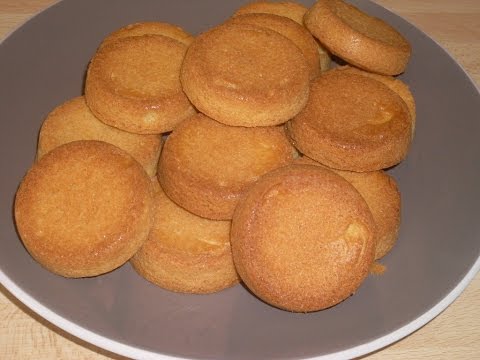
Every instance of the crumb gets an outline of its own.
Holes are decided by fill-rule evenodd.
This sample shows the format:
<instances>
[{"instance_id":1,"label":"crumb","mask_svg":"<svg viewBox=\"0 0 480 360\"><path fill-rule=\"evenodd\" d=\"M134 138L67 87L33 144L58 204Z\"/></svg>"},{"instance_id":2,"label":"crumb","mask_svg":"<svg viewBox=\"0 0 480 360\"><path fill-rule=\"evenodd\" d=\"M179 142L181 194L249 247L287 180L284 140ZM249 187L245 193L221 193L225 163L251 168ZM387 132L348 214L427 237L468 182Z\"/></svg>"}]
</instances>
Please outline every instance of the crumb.
<instances>
[{"instance_id":1,"label":"crumb","mask_svg":"<svg viewBox=\"0 0 480 360\"><path fill-rule=\"evenodd\" d=\"M375 262L371 265L370 270L370 274L375 275L383 275L387 269L386 266L378 262Z\"/></svg>"}]
</instances>

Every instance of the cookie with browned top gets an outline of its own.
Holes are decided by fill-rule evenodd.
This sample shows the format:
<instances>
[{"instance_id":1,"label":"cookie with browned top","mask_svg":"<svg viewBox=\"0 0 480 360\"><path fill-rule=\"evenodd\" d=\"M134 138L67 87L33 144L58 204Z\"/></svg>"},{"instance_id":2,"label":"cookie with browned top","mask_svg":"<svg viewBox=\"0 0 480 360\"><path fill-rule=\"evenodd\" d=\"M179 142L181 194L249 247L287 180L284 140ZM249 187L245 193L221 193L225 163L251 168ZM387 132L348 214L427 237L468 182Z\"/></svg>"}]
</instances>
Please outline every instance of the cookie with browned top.
<instances>
[{"instance_id":1,"label":"cookie with browned top","mask_svg":"<svg viewBox=\"0 0 480 360\"><path fill-rule=\"evenodd\" d=\"M299 48L287 38L272 30L247 24L227 23L211 29L197 36L188 49L181 69L181 79L184 91L198 110L212 118L227 125L251 127L277 125L285 122L299 112L304 106L308 98L309 84L309 71L306 61Z\"/></svg>"},{"instance_id":2,"label":"cookie with browned top","mask_svg":"<svg viewBox=\"0 0 480 360\"><path fill-rule=\"evenodd\" d=\"M312 79L319 75L321 66L320 61L320 56L317 43L308 30L294 21L286 17L272 14L262 13L251 13L234 16L227 23L235 23L255 25L276 31L290 40L301 50L306 60L310 70L310 78Z\"/></svg>"},{"instance_id":3,"label":"cookie with browned top","mask_svg":"<svg viewBox=\"0 0 480 360\"><path fill-rule=\"evenodd\" d=\"M405 70L411 54L411 47L408 41L390 25L378 18L369 15L352 5L340 0L318 0L305 15L304 20L305 25L316 38L332 53L353 65L372 72L388 75L396 75L401 73Z\"/></svg>"},{"instance_id":4,"label":"cookie with browned top","mask_svg":"<svg viewBox=\"0 0 480 360\"><path fill-rule=\"evenodd\" d=\"M199 216L219 220L231 219L236 203L246 187L255 181L263 174L278 167L288 164L294 157L296 152L289 142L282 127L258 127L252 128L227 126L211 119L202 114L197 114L183 122L170 134L166 141L159 161L158 172L158 177L165 192L176 203Z\"/></svg>"},{"instance_id":5,"label":"cookie with browned top","mask_svg":"<svg viewBox=\"0 0 480 360\"><path fill-rule=\"evenodd\" d=\"M188 46L172 38L160 35L144 35L125 37L110 41L99 49L94 56L88 68L85 86L85 96L87 104L98 119L107 124L129 132L144 134L157 134L170 131L181 121L195 112L192 106L183 92L180 81L180 68Z\"/></svg>"},{"instance_id":6,"label":"cookie with browned top","mask_svg":"<svg viewBox=\"0 0 480 360\"><path fill-rule=\"evenodd\" d=\"M136 271L143 277L160 287L177 292L204 294L216 292L236 284L239 280L233 262L230 245L230 221L216 221L199 217L185 210L177 205L168 198L156 181L155 209L153 225L147 240L140 249L130 261Z\"/></svg>"},{"instance_id":7,"label":"cookie with browned top","mask_svg":"<svg viewBox=\"0 0 480 360\"><path fill-rule=\"evenodd\" d=\"M287 124L287 131L293 143L302 153L331 168L361 172L378 170L390 167L402 161L406 156L411 142L412 120L407 106L400 96L382 83L369 77L334 69L321 75L312 82L309 100L305 108Z\"/></svg>"},{"instance_id":8,"label":"cookie with browned top","mask_svg":"<svg viewBox=\"0 0 480 360\"><path fill-rule=\"evenodd\" d=\"M115 146L104 142L89 140L81 140L62 145L49 152L33 165L20 184L15 200L15 219L18 232L27 250L39 263L52 272L67 277L82 277L95 276L111 271L128 261L146 240L152 221L152 197L151 180L142 167L132 156Z\"/></svg>"},{"instance_id":9,"label":"cookie with browned top","mask_svg":"<svg viewBox=\"0 0 480 360\"><path fill-rule=\"evenodd\" d=\"M368 172L354 172L331 169L351 183L364 198L372 213L376 228L376 235L375 239L376 245L375 259L379 259L387 254L393 247L398 239L401 217L401 198L398 186L396 180L383 170ZM305 156L295 160L295 163L322 166L321 164Z\"/></svg>"},{"instance_id":10,"label":"cookie with browned top","mask_svg":"<svg viewBox=\"0 0 480 360\"><path fill-rule=\"evenodd\" d=\"M232 16L235 17L250 14L270 14L287 18L299 24L303 29L303 18L308 9L304 6L295 2L286 2L264 1L255 1L247 4L239 8ZM331 57L327 50L316 40L316 50L318 54L320 65L320 70L325 71L329 69L331 64Z\"/></svg>"},{"instance_id":11,"label":"cookie with browned top","mask_svg":"<svg viewBox=\"0 0 480 360\"><path fill-rule=\"evenodd\" d=\"M235 265L242 280L252 292L269 304L289 311L306 312L328 308L344 300L356 291L368 274L375 252L375 226L369 208L357 190L347 181L330 170L310 165L289 165L268 173L251 186L237 206L232 220L231 243Z\"/></svg>"},{"instance_id":12,"label":"cookie with browned top","mask_svg":"<svg viewBox=\"0 0 480 360\"><path fill-rule=\"evenodd\" d=\"M412 137L414 133L416 121L416 105L415 100L407 84L401 80L392 76L384 75L377 74L369 72L350 66L343 66L336 69L347 72L361 75L369 77L373 79L381 82L388 87L393 91L399 95L404 101L408 108L411 116L412 122Z\"/></svg>"},{"instance_id":13,"label":"cookie with browned top","mask_svg":"<svg viewBox=\"0 0 480 360\"><path fill-rule=\"evenodd\" d=\"M126 151L136 159L144 168L150 176L154 176L156 172L158 160L163 142L161 136L156 134L149 135L129 133L103 123L95 117L86 104L83 95L69 100L58 106L48 114L42 125L39 134L37 150L37 160L43 157L46 153L63 144L77 140L97 140L110 143Z\"/></svg>"},{"instance_id":14,"label":"cookie with browned top","mask_svg":"<svg viewBox=\"0 0 480 360\"><path fill-rule=\"evenodd\" d=\"M163 22L138 22L123 27L109 34L102 42L101 46L102 46L111 41L121 38L133 36L152 35L162 35L176 40L183 43L188 46L192 42L194 37L179 26Z\"/></svg>"},{"instance_id":15,"label":"cookie with browned top","mask_svg":"<svg viewBox=\"0 0 480 360\"><path fill-rule=\"evenodd\" d=\"M303 25L303 19L305 14L309 9L301 4L295 2L289 1L284 1L280 2L274 1L255 1L246 4L241 7L235 11L234 16L245 14L258 13L264 13L273 14L289 18L297 22L298 24Z\"/></svg>"}]
</instances>

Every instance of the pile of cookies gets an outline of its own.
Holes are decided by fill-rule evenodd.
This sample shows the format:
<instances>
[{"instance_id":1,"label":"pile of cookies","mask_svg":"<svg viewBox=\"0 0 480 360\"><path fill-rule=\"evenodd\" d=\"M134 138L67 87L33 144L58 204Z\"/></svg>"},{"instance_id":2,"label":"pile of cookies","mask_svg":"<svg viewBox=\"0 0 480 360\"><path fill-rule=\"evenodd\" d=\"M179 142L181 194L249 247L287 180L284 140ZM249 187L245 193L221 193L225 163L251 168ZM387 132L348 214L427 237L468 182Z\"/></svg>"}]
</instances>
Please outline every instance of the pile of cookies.
<instances>
[{"instance_id":1,"label":"pile of cookies","mask_svg":"<svg viewBox=\"0 0 480 360\"><path fill-rule=\"evenodd\" d=\"M173 24L150 22L131 24L104 38L88 67L84 95L61 104L47 116L39 133L37 159L20 184L15 201L15 219L21 239L33 258L52 272L67 277L96 276L114 270L128 261L142 277L170 291L204 294L219 291L242 281L257 297L274 306L299 313L331 307L353 294L365 279L375 261L389 252L396 242L400 221L400 195L395 180L383 170L404 160L414 134L415 103L407 85L394 77L405 70L411 51L407 40L389 25L340 0L318 0L310 9L293 2L254 2L241 7L228 20L194 37Z\"/></svg>"}]
</instances>

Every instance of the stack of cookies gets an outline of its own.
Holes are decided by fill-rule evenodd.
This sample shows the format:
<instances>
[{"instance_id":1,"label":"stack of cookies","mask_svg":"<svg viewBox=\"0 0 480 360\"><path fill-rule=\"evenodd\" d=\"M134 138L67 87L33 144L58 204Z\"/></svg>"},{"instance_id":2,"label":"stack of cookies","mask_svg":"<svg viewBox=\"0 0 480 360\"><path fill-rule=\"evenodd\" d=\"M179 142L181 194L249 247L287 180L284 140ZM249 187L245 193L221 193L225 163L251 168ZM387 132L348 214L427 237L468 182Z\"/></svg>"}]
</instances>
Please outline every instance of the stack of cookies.
<instances>
[{"instance_id":1,"label":"stack of cookies","mask_svg":"<svg viewBox=\"0 0 480 360\"><path fill-rule=\"evenodd\" d=\"M410 55L409 43L389 25L340 0L320 0L309 9L294 2L254 2L239 8L230 19L194 37L173 24L150 22L127 25L104 38L88 67L84 95L61 104L47 116L40 131L36 161L21 183L16 196L15 215L18 231L29 253L48 270L66 277L96 276L113 270L128 261L141 276L160 287L177 292L204 294L219 291L242 281L257 297L274 306L298 313L330 308L354 293L366 278L375 260L387 254L396 242L400 221L400 194L395 180L383 170L404 160L414 133L415 102L406 84L393 77L404 71Z\"/></svg>"}]
</instances>

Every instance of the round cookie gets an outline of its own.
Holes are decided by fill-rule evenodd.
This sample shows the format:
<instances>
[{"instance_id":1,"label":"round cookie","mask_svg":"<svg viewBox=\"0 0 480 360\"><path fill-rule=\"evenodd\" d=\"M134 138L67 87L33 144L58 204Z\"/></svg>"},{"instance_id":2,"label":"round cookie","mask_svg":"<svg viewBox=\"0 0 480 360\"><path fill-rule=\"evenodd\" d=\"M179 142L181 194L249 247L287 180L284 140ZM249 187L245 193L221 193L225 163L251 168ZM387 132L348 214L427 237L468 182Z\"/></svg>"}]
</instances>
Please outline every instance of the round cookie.
<instances>
[{"instance_id":1,"label":"round cookie","mask_svg":"<svg viewBox=\"0 0 480 360\"><path fill-rule=\"evenodd\" d=\"M330 169L351 183L364 198L372 214L376 228L376 246L375 259L379 259L386 255L394 246L398 238L398 234L400 226L401 215L400 211L401 207L401 199L399 190L395 179L382 170L363 173ZM321 164L305 156L295 160L295 163L322 166Z\"/></svg>"},{"instance_id":2,"label":"round cookie","mask_svg":"<svg viewBox=\"0 0 480 360\"><path fill-rule=\"evenodd\" d=\"M233 16L245 14L258 13L263 13L274 14L280 16L286 17L297 22L298 24L303 25L303 20L304 16L308 9L304 6L298 3L294 2L258 1L254 1L256 2L251 2L241 7L235 12Z\"/></svg>"},{"instance_id":3,"label":"round cookie","mask_svg":"<svg viewBox=\"0 0 480 360\"><path fill-rule=\"evenodd\" d=\"M178 206L167 197L156 181L155 203L156 207L152 229L145 243L130 261L135 270L143 277L162 288L177 292L203 294L216 292L236 284L239 280L233 262L230 245L230 221L216 221L199 217Z\"/></svg>"},{"instance_id":4,"label":"round cookie","mask_svg":"<svg viewBox=\"0 0 480 360\"><path fill-rule=\"evenodd\" d=\"M277 125L285 122L299 112L305 105L308 98L309 84L309 71L306 61L299 48L289 40L277 32L264 28L246 24L226 23L197 36L188 49L181 69L181 79L184 91L198 110L212 118L227 125L252 127Z\"/></svg>"},{"instance_id":5,"label":"round cookie","mask_svg":"<svg viewBox=\"0 0 480 360\"><path fill-rule=\"evenodd\" d=\"M251 291L266 302L277 307L294 312L309 312L328 308L344 300L356 291L368 274L374 258L375 246L375 226L369 208L357 190L342 177L327 169L309 165L289 165L268 173L251 186L236 208L232 222L231 243L235 266L240 277Z\"/></svg>"},{"instance_id":6,"label":"round cookie","mask_svg":"<svg viewBox=\"0 0 480 360\"><path fill-rule=\"evenodd\" d=\"M282 127L263 127L249 128L228 126L217 122L202 114L197 114L183 122L170 134L166 141L160 157L157 175L164 190L169 197L178 204L196 215L217 220L230 220L238 200L245 188L265 173L278 167L288 164L296 156L296 152L289 142Z\"/></svg>"},{"instance_id":7,"label":"round cookie","mask_svg":"<svg viewBox=\"0 0 480 360\"><path fill-rule=\"evenodd\" d=\"M185 31L181 27L169 23L159 22L140 22L136 23L130 24L115 31L108 35L102 42L101 47L113 40L126 37L148 35L162 35L176 40L188 46L193 41L194 37Z\"/></svg>"},{"instance_id":8,"label":"round cookie","mask_svg":"<svg viewBox=\"0 0 480 360\"><path fill-rule=\"evenodd\" d=\"M15 198L14 213L18 232L26 248L34 259L50 271L65 277L85 277L99 275L110 271L122 265L132 257L146 239L152 222L152 197L151 180L138 162L126 152L113 145L101 141L86 140L72 142L59 146L44 156L29 170L20 185Z\"/></svg>"},{"instance_id":9,"label":"round cookie","mask_svg":"<svg viewBox=\"0 0 480 360\"><path fill-rule=\"evenodd\" d=\"M131 155L142 165L149 176L154 176L156 172L158 160L163 142L161 136L157 135L151 135L135 134L123 131L105 124L95 117L86 104L84 97L80 96L69 100L60 105L50 112L44 121L39 133L37 152L37 160L43 157L46 153L63 144L77 140L98 140L110 143L126 151Z\"/></svg>"},{"instance_id":10,"label":"round cookie","mask_svg":"<svg viewBox=\"0 0 480 360\"><path fill-rule=\"evenodd\" d=\"M85 96L87 104L98 119L107 124L129 132L144 134L157 134L170 131L181 121L195 112L192 106L183 92L179 78L181 65L187 48L185 44L171 38L160 35L143 35L126 37L111 41L100 48L92 59L87 72L85 87Z\"/></svg>"},{"instance_id":11,"label":"round cookie","mask_svg":"<svg viewBox=\"0 0 480 360\"><path fill-rule=\"evenodd\" d=\"M294 21L303 27L303 18L308 9L303 5L293 2L258 1L247 4L239 8L232 16L235 17L247 14L271 14L288 18ZM331 58L328 52L321 44L317 42L316 47L318 53L320 64L320 71L325 71L329 69L331 64Z\"/></svg>"},{"instance_id":12,"label":"round cookie","mask_svg":"<svg viewBox=\"0 0 480 360\"><path fill-rule=\"evenodd\" d=\"M406 157L411 140L412 122L408 108L399 95L380 82L365 76L332 69L312 81L309 100L304 110L287 124L287 131L295 147L309 157L331 168L362 172L378 170L390 167L400 162Z\"/></svg>"},{"instance_id":13,"label":"round cookie","mask_svg":"<svg viewBox=\"0 0 480 360\"><path fill-rule=\"evenodd\" d=\"M407 84L400 80L392 76L387 76L364 71L360 69L354 67L348 66L344 66L336 68L339 70L360 75L366 76L381 82L388 87L402 98L406 104L409 110L411 116L412 122L412 137L413 137L415 128L416 118L416 106L414 98Z\"/></svg>"},{"instance_id":14,"label":"round cookie","mask_svg":"<svg viewBox=\"0 0 480 360\"><path fill-rule=\"evenodd\" d=\"M407 40L391 26L382 20L371 16L351 5L341 0L323 0L315 3L305 15L304 20L305 25L310 31L331 53L336 55L353 65L372 72L388 75L397 75L404 71L410 58L411 48Z\"/></svg>"},{"instance_id":15,"label":"round cookie","mask_svg":"<svg viewBox=\"0 0 480 360\"><path fill-rule=\"evenodd\" d=\"M310 78L312 79L319 75L320 71L320 57L317 43L310 33L305 28L294 21L286 17L267 13L250 13L236 16L232 18L227 22L232 23L248 24L263 27L277 32L291 40L302 52L310 70Z\"/></svg>"}]
</instances>

